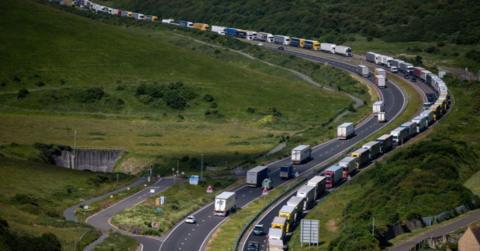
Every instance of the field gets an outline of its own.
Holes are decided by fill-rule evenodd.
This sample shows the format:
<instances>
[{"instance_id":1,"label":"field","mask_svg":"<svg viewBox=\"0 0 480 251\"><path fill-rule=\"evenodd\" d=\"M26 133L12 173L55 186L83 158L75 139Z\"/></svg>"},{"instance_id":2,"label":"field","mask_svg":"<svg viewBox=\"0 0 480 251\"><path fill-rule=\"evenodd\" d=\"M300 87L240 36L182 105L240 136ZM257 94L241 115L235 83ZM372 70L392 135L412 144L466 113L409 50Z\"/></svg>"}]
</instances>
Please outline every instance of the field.
<instances>
[{"instance_id":1,"label":"field","mask_svg":"<svg viewBox=\"0 0 480 251\"><path fill-rule=\"evenodd\" d=\"M425 216L435 215L441 212L463 204L470 205L471 199L476 200L471 194L477 192L475 186L478 182L478 175L471 176L479 170L475 165L479 151L478 136L473 128L479 123L476 98L478 89L475 83L471 84L448 78L447 82L455 100L455 104L450 114L442 120L429 134L427 139L412 144L388 156L368 171L363 173L349 184L340 188L329 196L307 214L306 218L320 219L321 223L322 243L319 249L324 250L330 247L340 249L355 249L359 247L374 249L378 248L379 241L386 241L382 238L386 230L386 225L399 224ZM297 229L289 243L290 247L296 250L303 250L299 244L299 232ZM368 231L371 227L371 216L375 216L377 231L376 238L372 238ZM346 241L353 239L352 235L356 235L356 242ZM464 182L472 191L462 187ZM362 199L368 196L369 200Z\"/></svg>"},{"instance_id":2,"label":"field","mask_svg":"<svg viewBox=\"0 0 480 251\"><path fill-rule=\"evenodd\" d=\"M67 222L63 219L63 210L67 207L81 202L83 198L89 197L106 192L118 186L130 181L130 179L123 179L116 183L114 175L99 174L73 171L43 163L37 158L38 151L28 146L2 146L0 150L0 217L8 222L11 229L17 234L38 236L44 233L52 233L56 235L62 246L63 250L72 250L82 248L91 241L98 237L98 233L86 225Z\"/></svg>"},{"instance_id":3,"label":"field","mask_svg":"<svg viewBox=\"0 0 480 251\"><path fill-rule=\"evenodd\" d=\"M111 233L104 241L97 246L96 246L94 250L97 251L133 251L137 250L138 243L135 239L116 233Z\"/></svg>"},{"instance_id":4,"label":"field","mask_svg":"<svg viewBox=\"0 0 480 251\"><path fill-rule=\"evenodd\" d=\"M186 156L198 158L204 153L207 164L215 165L227 161L232 164L259 156L290 136L311 128L317 128L317 142L327 137L328 131L318 126L326 124L351 105L353 101L342 93L323 89L308 84L288 71L221 49L216 49L184 39L168 29L147 27L133 23L114 25L118 21L101 22L80 15L75 15L54 7L27 0L1 2L2 7L10 10L0 22L0 32L13 35L0 39L2 60L0 67L0 143L32 144L38 142L72 145L76 130L78 146L102 148L121 148L131 152L118 170L138 172L138 168L153 163L166 166L172 161ZM337 86L347 82L351 89L358 85L347 75L337 70L319 66L315 73L316 78ZM22 34L28 34L30 39L26 40L14 30L22 30ZM362 116L367 110L359 110L353 115Z\"/></svg>"}]
</instances>

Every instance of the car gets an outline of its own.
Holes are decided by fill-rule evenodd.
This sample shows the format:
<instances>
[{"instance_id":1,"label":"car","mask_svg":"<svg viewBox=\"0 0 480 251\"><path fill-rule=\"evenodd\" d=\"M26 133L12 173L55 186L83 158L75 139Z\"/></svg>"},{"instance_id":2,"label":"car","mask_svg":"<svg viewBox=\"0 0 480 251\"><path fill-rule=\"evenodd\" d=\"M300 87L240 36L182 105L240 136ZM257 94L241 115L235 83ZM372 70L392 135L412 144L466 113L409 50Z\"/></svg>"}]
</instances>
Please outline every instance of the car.
<instances>
[{"instance_id":1,"label":"car","mask_svg":"<svg viewBox=\"0 0 480 251\"><path fill-rule=\"evenodd\" d=\"M194 224L196 223L196 218L192 215L188 216L185 220L185 223Z\"/></svg>"},{"instance_id":2,"label":"car","mask_svg":"<svg viewBox=\"0 0 480 251\"><path fill-rule=\"evenodd\" d=\"M264 225L262 224L258 224L254 226L253 231L254 235L261 235L265 234L264 229Z\"/></svg>"},{"instance_id":3,"label":"car","mask_svg":"<svg viewBox=\"0 0 480 251\"><path fill-rule=\"evenodd\" d=\"M249 243L248 241L247 247L247 251L258 251L259 249L259 244L256 242L250 241Z\"/></svg>"},{"instance_id":4,"label":"car","mask_svg":"<svg viewBox=\"0 0 480 251\"><path fill-rule=\"evenodd\" d=\"M278 47L278 50L284 50L286 49L282 46Z\"/></svg>"}]
</instances>

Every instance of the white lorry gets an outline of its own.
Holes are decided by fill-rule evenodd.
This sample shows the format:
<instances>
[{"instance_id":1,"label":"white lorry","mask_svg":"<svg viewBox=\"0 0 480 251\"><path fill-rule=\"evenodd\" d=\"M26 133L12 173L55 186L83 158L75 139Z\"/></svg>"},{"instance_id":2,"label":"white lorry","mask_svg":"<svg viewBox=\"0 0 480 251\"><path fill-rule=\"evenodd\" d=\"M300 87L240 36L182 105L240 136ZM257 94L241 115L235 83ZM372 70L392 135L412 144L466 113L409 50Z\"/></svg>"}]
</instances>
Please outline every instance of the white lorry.
<instances>
[{"instance_id":1,"label":"white lorry","mask_svg":"<svg viewBox=\"0 0 480 251\"><path fill-rule=\"evenodd\" d=\"M310 209L313 205L315 201L316 189L316 187L309 186L307 185L302 185L297 191L296 196L300 198L304 198L303 211Z\"/></svg>"},{"instance_id":2,"label":"white lorry","mask_svg":"<svg viewBox=\"0 0 480 251\"><path fill-rule=\"evenodd\" d=\"M369 68L367 66L363 65L358 65L357 69L357 73L362 76L366 78L368 78L370 75Z\"/></svg>"},{"instance_id":3,"label":"white lorry","mask_svg":"<svg viewBox=\"0 0 480 251\"><path fill-rule=\"evenodd\" d=\"M375 75L375 79L374 80L376 85L380 88L385 88L386 86L386 80L384 76L380 75Z\"/></svg>"},{"instance_id":4,"label":"white lorry","mask_svg":"<svg viewBox=\"0 0 480 251\"><path fill-rule=\"evenodd\" d=\"M323 51L330 53L335 54L335 49L336 45L335 44L327 43L321 43L320 46L320 50Z\"/></svg>"},{"instance_id":5,"label":"white lorry","mask_svg":"<svg viewBox=\"0 0 480 251\"><path fill-rule=\"evenodd\" d=\"M340 125L339 125L337 129L337 137L340 139L347 139L353 136L355 132L354 124L352 123L344 123Z\"/></svg>"},{"instance_id":6,"label":"white lorry","mask_svg":"<svg viewBox=\"0 0 480 251\"><path fill-rule=\"evenodd\" d=\"M293 164L300 164L310 159L311 157L311 149L310 145L300 145L291 150L291 159Z\"/></svg>"},{"instance_id":7,"label":"white lorry","mask_svg":"<svg viewBox=\"0 0 480 251\"><path fill-rule=\"evenodd\" d=\"M268 242L268 251L283 251L285 250L283 241L278 239L269 239Z\"/></svg>"},{"instance_id":8,"label":"white lorry","mask_svg":"<svg viewBox=\"0 0 480 251\"><path fill-rule=\"evenodd\" d=\"M384 112L384 102L382 101L377 101L375 102L374 103L372 109L374 114L377 114L381 112Z\"/></svg>"},{"instance_id":9,"label":"white lorry","mask_svg":"<svg viewBox=\"0 0 480 251\"><path fill-rule=\"evenodd\" d=\"M225 29L226 27L214 25L211 26L211 31L220 35L225 35Z\"/></svg>"},{"instance_id":10,"label":"white lorry","mask_svg":"<svg viewBox=\"0 0 480 251\"><path fill-rule=\"evenodd\" d=\"M221 216L226 216L231 212L235 210L236 206L236 193L234 192L222 192L222 193L218 195L215 197L214 208L214 215Z\"/></svg>"},{"instance_id":11,"label":"white lorry","mask_svg":"<svg viewBox=\"0 0 480 251\"><path fill-rule=\"evenodd\" d=\"M335 53L341 55L349 57L353 56L352 55L352 49L350 47L339 45L337 45L334 49Z\"/></svg>"}]
</instances>

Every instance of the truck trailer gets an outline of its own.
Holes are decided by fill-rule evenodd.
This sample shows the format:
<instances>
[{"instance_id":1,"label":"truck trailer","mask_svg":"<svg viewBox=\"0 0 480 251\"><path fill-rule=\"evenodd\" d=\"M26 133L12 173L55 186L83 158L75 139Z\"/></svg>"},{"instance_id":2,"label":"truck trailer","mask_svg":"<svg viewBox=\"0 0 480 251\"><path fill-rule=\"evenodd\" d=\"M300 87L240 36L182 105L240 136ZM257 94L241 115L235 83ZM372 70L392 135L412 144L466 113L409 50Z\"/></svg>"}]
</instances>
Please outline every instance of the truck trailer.
<instances>
[{"instance_id":1,"label":"truck trailer","mask_svg":"<svg viewBox=\"0 0 480 251\"><path fill-rule=\"evenodd\" d=\"M343 55L344 56L351 57L352 55L352 49L350 47L339 45L337 45L334 50L335 50L335 54Z\"/></svg>"},{"instance_id":2,"label":"truck trailer","mask_svg":"<svg viewBox=\"0 0 480 251\"><path fill-rule=\"evenodd\" d=\"M307 185L315 188L315 200L319 199L324 192L325 191L326 179L324 176L318 175L316 176L314 176L314 177L307 181Z\"/></svg>"},{"instance_id":3,"label":"truck trailer","mask_svg":"<svg viewBox=\"0 0 480 251\"><path fill-rule=\"evenodd\" d=\"M310 209L314 204L315 200L316 190L316 188L311 186L306 185L302 185L297 191L296 196L302 198L304 198L303 211Z\"/></svg>"},{"instance_id":4,"label":"truck trailer","mask_svg":"<svg viewBox=\"0 0 480 251\"><path fill-rule=\"evenodd\" d=\"M408 128L409 134L408 138L411 138L417 134L417 124L415 122L411 121L410 122L406 122L401 125L400 127Z\"/></svg>"},{"instance_id":5,"label":"truck trailer","mask_svg":"<svg viewBox=\"0 0 480 251\"><path fill-rule=\"evenodd\" d=\"M326 188L329 189L330 189L337 185L338 182L340 182L343 176L343 169L341 166L337 165L332 165L334 166L331 166L322 172L322 175L326 177Z\"/></svg>"},{"instance_id":6,"label":"truck trailer","mask_svg":"<svg viewBox=\"0 0 480 251\"><path fill-rule=\"evenodd\" d=\"M385 88L386 86L386 80L384 76L380 75L375 75L374 82L379 88Z\"/></svg>"},{"instance_id":7,"label":"truck trailer","mask_svg":"<svg viewBox=\"0 0 480 251\"><path fill-rule=\"evenodd\" d=\"M310 145L300 145L291 150L291 159L293 164L300 164L307 161L311 158L311 149Z\"/></svg>"},{"instance_id":8,"label":"truck trailer","mask_svg":"<svg viewBox=\"0 0 480 251\"><path fill-rule=\"evenodd\" d=\"M284 233L290 232L289 231L289 229L287 219L285 217L275 216L271 224L271 228L281 229Z\"/></svg>"},{"instance_id":9,"label":"truck trailer","mask_svg":"<svg viewBox=\"0 0 480 251\"><path fill-rule=\"evenodd\" d=\"M380 64L380 59L377 53L371 52L367 52L366 55L366 61L376 64Z\"/></svg>"},{"instance_id":10,"label":"truck trailer","mask_svg":"<svg viewBox=\"0 0 480 251\"><path fill-rule=\"evenodd\" d=\"M225 31L226 27L214 25L211 26L211 31L220 35L225 35Z\"/></svg>"},{"instance_id":11,"label":"truck trailer","mask_svg":"<svg viewBox=\"0 0 480 251\"><path fill-rule=\"evenodd\" d=\"M370 75L369 68L367 66L363 65L358 65L357 68L357 73L362 76L366 78L368 78Z\"/></svg>"},{"instance_id":12,"label":"truck trailer","mask_svg":"<svg viewBox=\"0 0 480 251\"><path fill-rule=\"evenodd\" d=\"M382 154L381 143L377 141L370 141L362 146L362 148L367 149L370 151L370 159L372 159L372 160L376 158Z\"/></svg>"},{"instance_id":13,"label":"truck trailer","mask_svg":"<svg viewBox=\"0 0 480 251\"><path fill-rule=\"evenodd\" d=\"M382 154L389 152L393 147L393 136L389 134L384 134L375 140L381 143L381 150Z\"/></svg>"},{"instance_id":14,"label":"truck trailer","mask_svg":"<svg viewBox=\"0 0 480 251\"><path fill-rule=\"evenodd\" d=\"M274 39L274 36L272 34L263 32L258 32L256 35L255 39L259 41L263 41L265 42L272 43Z\"/></svg>"},{"instance_id":15,"label":"truck trailer","mask_svg":"<svg viewBox=\"0 0 480 251\"><path fill-rule=\"evenodd\" d=\"M285 249L284 244L282 240L274 239L269 239L268 242L268 247L267 251L284 251Z\"/></svg>"},{"instance_id":16,"label":"truck trailer","mask_svg":"<svg viewBox=\"0 0 480 251\"><path fill-rule=\"evenodd\" d=\"M355 135L355 128L353 123L343 123L337 127L337 137L340 139L347 139Z\"/></svg>"},{"instance_id":17,"label":"truck trailer","mask_svg":"<svg viewBox=\"0 0 480 251\"><path fill-rule=\"evenodd\" d=\"M211 28L210 27L208 24L202 23L193 23L192 26L193 29L196 29L202 31L207 31Z\"/></svg>"},{"instance_id":18,"label":"truck trailer","mask_svg":"<svg viewBox=\"0 0 480 251\"><path fill-rule=\"evenodd\" d=\"M421 133L422 132L428 128L428 121L426 116L422 116L421 114L412 119L412 122L415 122L417 125L417 133Z\"/></svg>"},{"instance_id":19,"label":"truck trailer","mask_svg":"<svg viewBox=\"0 0 480 251\"><path fill-rule=\"evenodd\" d=\"M377 118L378 122L385 122L386 120L386 113L384 112L381 112L377 113Z\"/></svg>"},{"instance_id":20,"label":"truck trailer","mask_svg":"<svg viewBox=\"0 0 480 251\"><path fill-rule=\"evenodd\" d=\"M313 50L318 51L320 48L320 42L319 42L315 40L305 40L304 47L304 48Z\"/></svg>"},{"instance_id":21,"label":"truck trailer","mask_svg":"<svg viewBox=\"0 0 480 251\"><path fill-rule=\"evenodd\" d=\"M235 192L223 192L215 197L214 210L214 215L221 216L227 216L229 213L234 211L236 207L236 196Z\"/></svg>"},{"instance_id":22,"label":"truck trailer","mask_svg":"<svg viewBox=\"0 0 480 251\"><path fill-rule=\"evenodd\" d=\"M375 115L376 114L382 112L384 112L384 102L382 101L377 101L373 103L372 110Z\"/></svg>"},{"instance_id":23,"label":"truck trailer","mask_svg":"<svg viewBox=\"0 0 480 251\"><path fill-rule=\"evenodd\" d=\"M387 78L387 75L385 70L381 68L376 68L375 71L375 75L380 75L384 77L385 78Z\"/></svg>"},{"instance_id":24,"label":"truck trailer","mask_svg":"<svg viewBox=\"0 0 480 251\"><path fill-rule=\"evenodd\" d=\"M256 187L261 186L264 179L268 178L268 167L266 166L257 166L247 171L246 177L246 181L247 185L254 187Z\"/></svg>"},{"instance_id":25,"label":"truck trailer","mask_svg":"<svg viewBox=\"0 0 480 251\"><path fill-rule=\"evenodd\" d=\"M321 43L320 46L320 50L326 52L330 53L335 54L335 50L336 46L335 44L327 43Z\"/></svg>"},{"instance_id":26,"label":"truck trailer","mask_svg":"<svg viewBox=\"0 0 480 251\"><path fill-rule=\"evenodd\" d=\"M338 162L338 165L342 167L343 169L342 177L345 179L346 179L356 173L358 168L358 163L357 158L349 156L347 156Z\"/></svg>"},{"instance_id":27,"label":"truck trailer","mask_svg":"<svg viewBox=\"0 0 480 251\"><path fill-rule=\"evenodd\" d=\"M397 145L401 145L405 143L408 140L409 136L409 128L401 127L399 127L393 130L392 130L390 134L393 136L393 140Z\"/></svg>"},{"instance_id":28,"label":"truck trailer","mask_svg":"<svg viewBox=\"0 0 480 251\"><path fill-rule=\"evenodd\" d=\"M429 126L434 123L433 112L429 110L426 110L422 112L421 115L422 116L426 118L428 125Z\"/></svg>"},{"instance_id":29,"label":"truck trailer","mask_svg":"<svg viewBox=\"0 0 480 251\"><path fill-rule=\"evenodd\" d=\"M237 29L235 28L226 28L225 27L224 32L226 36L231 36L233 37L237 36Z\"/></svg>"},{"instance_id":30,"label":"truck trailer","mask_svg":"<svg viewBox=\"0 0 480 251\"><path fill-rule=\"evenodd\" d=\"M283 179L289 179L294 177L294 169L292 165L285 165L287 166L283 166L280 168L280 172L279 176Z\"/></svg>"},{"instance_id":31,"label":"truck trailer","mask_svg":"<svg viewBox=\"0 0 480 251\"><path fill-rule=\"evenodd\" d=\"M269 228L268 237L269 240L283 240L284 236L284 232L280 229L274 228Z\"/></svg>"},{"instance_id":32,"label":"truck trailer","mask_svg":"<svg viewBox=\"0 0 480 251\"><path fill-rule=\"evenodd\" d=\"M291 40L289 36L279 35L274 35L273 40L274 43L276 44L283 45L287 46L290 45Z\"/></svg>"},{"instance_id":33,"label":"truck trailer","mask_svg":"<svg viewBox=\"0 0 480 251\"><path fill-rule=\"evenodd\" d=\"M360 148L355 151L351 153L351 157L353 157L357 158L359 168L362 167L366 166L370 161L371 160L370 153L370 149Z\"/></svg>"},{"instance_id":34,"label":"truck trailer","mask_svg":"<svg viewBox=\"0 0 480 251\"><path fill-rule=\"evenodd\" d=\"M283 217L285 217L289 223L290 226L292 226L296 224L297 220L302 213L302 206L303 204L300 204L298 211L295 207L286 205L282 206L282 207L279 212L278 216ZM302 202L303 203L303 199Z\"/></svg>"}]
</instances>

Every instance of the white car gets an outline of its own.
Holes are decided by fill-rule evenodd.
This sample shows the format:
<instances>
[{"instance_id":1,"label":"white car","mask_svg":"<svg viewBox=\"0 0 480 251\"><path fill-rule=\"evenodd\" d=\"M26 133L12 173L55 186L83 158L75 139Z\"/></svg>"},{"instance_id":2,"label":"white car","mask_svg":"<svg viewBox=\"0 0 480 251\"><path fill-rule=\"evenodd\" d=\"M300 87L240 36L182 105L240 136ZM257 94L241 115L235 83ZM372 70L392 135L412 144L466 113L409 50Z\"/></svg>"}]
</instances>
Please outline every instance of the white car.
<instances>
[{"instance_id":1,"label":"white car","mask_svg":"<svg viewBox=\"0 0 480 251\"><path fill-rule=\"evenodd\" d=\"M185 223L195 224L196 222L196 220L194 216L192 215L188 216L185 220Z\"/></svg>"}]
</instances>

